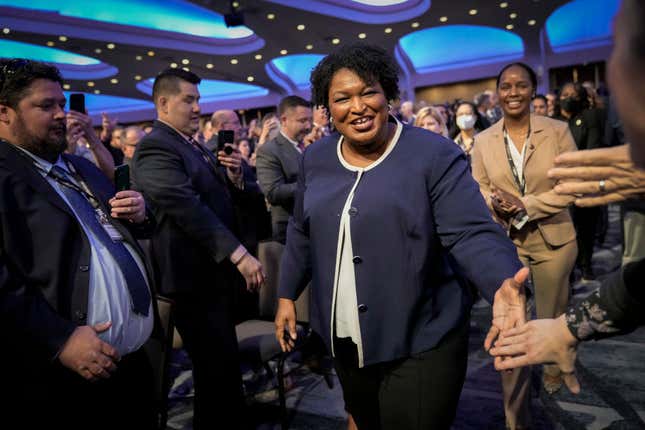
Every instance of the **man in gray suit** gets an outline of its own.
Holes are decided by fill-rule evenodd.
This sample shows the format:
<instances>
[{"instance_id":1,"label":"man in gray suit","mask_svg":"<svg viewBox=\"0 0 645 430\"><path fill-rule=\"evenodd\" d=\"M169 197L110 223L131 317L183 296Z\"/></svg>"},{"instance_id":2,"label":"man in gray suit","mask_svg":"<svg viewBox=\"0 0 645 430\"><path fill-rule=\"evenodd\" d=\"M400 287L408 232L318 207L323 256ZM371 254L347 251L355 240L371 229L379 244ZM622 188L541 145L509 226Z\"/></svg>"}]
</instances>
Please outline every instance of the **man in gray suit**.
<instances>
[{"instance_id":1,"label":"man in gray suit","mask_svg":"<svg viewBox=\"0 0 645 430\"><path fill-rule=\"evenodd\" d=\"M285 244L288 218L292 214L300 159L305 146L303 139L310 133L312 125L312 110L309 102L298 96L287 96L281 100L278 109L281 127L277 137L261 146L257 153L256 164L258 181L261 188L271 206L271 215L273 239Z\"/></svg>"}]
</instances>

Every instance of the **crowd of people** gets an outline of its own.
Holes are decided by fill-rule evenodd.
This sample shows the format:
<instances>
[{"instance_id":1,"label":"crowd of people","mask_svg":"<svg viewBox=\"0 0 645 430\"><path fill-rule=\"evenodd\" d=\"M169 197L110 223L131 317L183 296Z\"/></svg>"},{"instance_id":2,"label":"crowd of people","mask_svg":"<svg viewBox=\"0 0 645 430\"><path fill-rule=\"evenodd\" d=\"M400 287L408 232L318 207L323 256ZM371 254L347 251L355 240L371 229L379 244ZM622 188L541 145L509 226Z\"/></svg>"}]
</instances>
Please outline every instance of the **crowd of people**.
<instances>
[{"instance_id":1,"label":"crowd of people","mask_svg":"<svg viewBox=\"0 0 645 430\"><path fill-rule=\"evenodd\" d=\"M585 83L569 82L553 93L537 95L537 75L526 63L511 63L500 69L495 89L450 104L394 103L400 96L395 61L381 48L363 44L343 46L323 59L311 73L312 102L297 96L284 96L275 112L247 122L233 110L219 110L203 119L199 104L199 76L180 69L163 69L155 79L152 93L157 115L154 123L122 125L104 113L95 128L86 112L66 111L60 72L53 66L24 59L0 59L0 339L9 352L0 359L12 392L5 419L26 428L59 425L69 428L122 428L157 428L160 408L145 343L162 337L154 297L160 294L173 300L176 326L192 363L195 392L193 428L248 428L251 420L245 411L235 325L257 315L258 296L267 276L257 254L258 242L271 239L284 245L276 318L276 341L288 352L297 341L295 299L311 285L311 326L333 357L349 417L349 429L450 428L466 372L470 308L480 296L492 305L492 322L485 344L501 373L507 429L531 428L529 365L543 363L543 388L550 394L565 386L579 392L574 363L577 342L625 332L643 324L644 201L645 185L642 113L643 85L634 85L645 62L645 8L637 0L625 0L617 19L614 53L609 63L612 99ZM623 202L624 266L579 305L570 303L572 281L594 279L591 261L594 244L603 240L604 204ZM126 185L115 166L129 165ZM538 319L529 322L533 305Z\"/></svg>"}]
</instances>

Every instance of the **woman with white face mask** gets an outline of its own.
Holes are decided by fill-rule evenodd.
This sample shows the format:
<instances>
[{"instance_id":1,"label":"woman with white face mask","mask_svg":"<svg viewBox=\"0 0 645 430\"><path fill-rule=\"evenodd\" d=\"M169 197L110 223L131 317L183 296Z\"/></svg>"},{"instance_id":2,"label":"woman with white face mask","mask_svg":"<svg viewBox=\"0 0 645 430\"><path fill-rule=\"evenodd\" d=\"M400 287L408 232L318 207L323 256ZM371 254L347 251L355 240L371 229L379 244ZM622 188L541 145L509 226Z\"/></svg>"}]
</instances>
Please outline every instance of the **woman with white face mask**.
<instances>
[{"instance_id":1,"label":"woman with white face mask","mask_svg":"<svg viewBox=\"0 0 645 430\"><path fill-rule=\"evenodd\" d=\"M474 105L468 102L460 102L456 110L456 122L457 128L456 132L453 136L454 141L466 154L470 163L470 154L472 150L474 141L474 137L477 132L481 131L480 121L478 121L478 115Z\"/></svg>"}]
</instances>

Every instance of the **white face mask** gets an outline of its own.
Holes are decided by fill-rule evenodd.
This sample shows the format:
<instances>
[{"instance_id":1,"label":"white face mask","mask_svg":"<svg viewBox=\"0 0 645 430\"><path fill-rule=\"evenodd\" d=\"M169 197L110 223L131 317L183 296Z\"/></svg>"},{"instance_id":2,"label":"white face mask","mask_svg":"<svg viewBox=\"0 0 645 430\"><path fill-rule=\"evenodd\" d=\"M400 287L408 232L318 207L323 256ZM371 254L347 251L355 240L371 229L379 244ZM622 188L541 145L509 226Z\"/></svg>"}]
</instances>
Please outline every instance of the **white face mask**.
<instances>
[{"instance_id":1,"label":"white face mask","mask_svg":"<svg viewBox=\"0 0 645 430\"><path fill-rule=\"evenodd\" d=\"M469 130L473 128L475 124L476 120L476 119L474 115L462 115L458 117L457 116L456 122L458 126L461 130Z\"/></svg>"}]
</instances>

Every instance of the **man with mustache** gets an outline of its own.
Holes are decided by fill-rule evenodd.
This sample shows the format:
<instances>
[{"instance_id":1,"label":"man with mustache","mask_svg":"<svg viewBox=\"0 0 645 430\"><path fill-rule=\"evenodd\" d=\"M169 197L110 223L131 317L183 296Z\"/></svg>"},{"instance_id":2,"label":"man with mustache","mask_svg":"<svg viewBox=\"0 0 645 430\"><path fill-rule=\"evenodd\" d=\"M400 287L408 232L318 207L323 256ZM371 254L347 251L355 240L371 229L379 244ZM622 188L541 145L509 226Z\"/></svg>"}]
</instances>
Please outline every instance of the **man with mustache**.
<instances>
[{"instance_id":1,"label":"man with mustache","mask_svg":"<svg viewBox=\"0 0 645 430\"><path fill-rule=\"evenodd\" d=\"M152 369L142 348L153 330L153 310L146 266L134 235L142 235L151 224L146 217L145 202L139 193L132 191L115 192L113 183L89 161L63 152L66 148L65 98L62 89L62 79L56 67L24 59L0 59L0 233L0 341L3 349L0 365L5 371L4 389L10 393L3 405L3 420L8 428L29 428L60 427L75 429L91 427L103 429L120 428L126 421L131 428L153 429L156 423Z\"/></svg>"}]
</instances>

